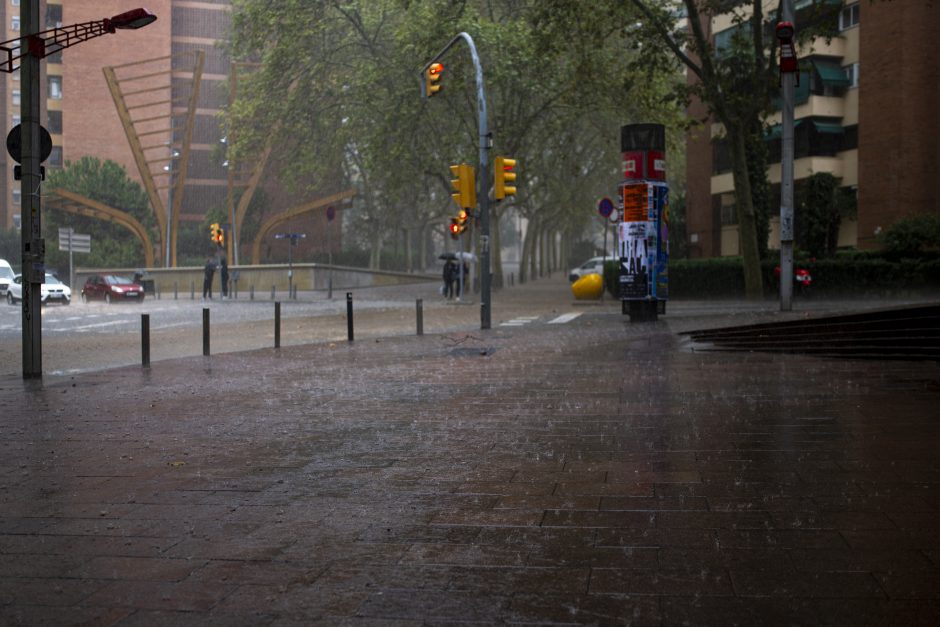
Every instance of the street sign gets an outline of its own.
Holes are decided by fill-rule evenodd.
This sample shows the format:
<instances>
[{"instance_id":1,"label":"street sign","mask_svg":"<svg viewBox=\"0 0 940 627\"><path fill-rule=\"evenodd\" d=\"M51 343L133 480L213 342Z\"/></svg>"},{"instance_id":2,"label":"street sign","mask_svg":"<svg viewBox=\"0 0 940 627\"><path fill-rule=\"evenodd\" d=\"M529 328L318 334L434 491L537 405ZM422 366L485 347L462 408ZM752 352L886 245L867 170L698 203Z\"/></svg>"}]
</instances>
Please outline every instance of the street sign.
<instances>
[{"instance_id":1,"label":"street sign","mask_svg":"<svg viewBox=\"0 0 940 627\"><path fill-rule=\"evenodd\" d=\"M21 163L22 153L22 125L18 124L9 131L6 140L6 144L9 155L18 163ZM48 130L40 125L40 162L44 161L50 156L52 149L52 140Z\"/></svg>"},{"instance_id":2,"label":"street sign","mask_svg":"<svg viewBox=\"0 0 940 627\"><path fill-rule=\"evenodd\" d=\"M91 236L88 234L79 234L72 232L70 233L71 229L65 228L59 228L59 249L62 251L67 251L83 253L90 253L90 246Z\"/></svg>"},{"instance_id":3,"label":"street sign","mask_svg":"<svg viewBox=\"0 0 940 627\"><path fill-rule=\"evenodd\" d=\"M598 201L597 205L598 211L601 216L606 218L610 216L614 208L613 201L609 197L605 197Z\"/></svg>"}]
</instances>

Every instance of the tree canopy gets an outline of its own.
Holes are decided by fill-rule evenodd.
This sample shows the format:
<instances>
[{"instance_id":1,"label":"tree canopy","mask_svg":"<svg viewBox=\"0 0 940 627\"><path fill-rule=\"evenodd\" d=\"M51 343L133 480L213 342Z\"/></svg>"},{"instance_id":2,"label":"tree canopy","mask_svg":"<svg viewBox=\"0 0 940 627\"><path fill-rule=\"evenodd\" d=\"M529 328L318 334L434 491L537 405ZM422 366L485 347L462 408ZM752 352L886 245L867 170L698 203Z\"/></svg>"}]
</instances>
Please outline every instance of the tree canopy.
<instances>
[{"instance_id":1,"label":"tree canopy","mask_svg":"<svg viewBox=\"0 0 940 627\"><path fill-rule=\"evenodd\" d=\"M471 35L480 54L487 94L493 158L498 154L518 159L519 191L515 197L491 207L495 275L499 276L499 220L511 210L530 220L528 253L536 251L538 238L576 237L593 218L596 199L613 193L620 180L619 126L627 123L656 121L682 131L683 117L674 89L678 79L675 62L641 70L631 60L640 55L626 28L629 15L610 13L618 22L604 27L602 16L579 10L572 21L548 12L535 0L341 0L234 0L231 46L233 58L253 60L261 65L239 86L239 97L229 114L237 130L234 157L248 162L268 141L277 146L276 168L285 184L295 192L326 194L352 184L359 190L349 228L372 253L372 265L379 265L382 244L404 232L408 250L425 245L427 230L442 226L457 209L451 200L449 165L464 162L476 166L478 149L476 87L467 47L457 44L443 58L442 92L427 100L420 99L421 68L461 30Z\"/></svg>"}]
</instances>

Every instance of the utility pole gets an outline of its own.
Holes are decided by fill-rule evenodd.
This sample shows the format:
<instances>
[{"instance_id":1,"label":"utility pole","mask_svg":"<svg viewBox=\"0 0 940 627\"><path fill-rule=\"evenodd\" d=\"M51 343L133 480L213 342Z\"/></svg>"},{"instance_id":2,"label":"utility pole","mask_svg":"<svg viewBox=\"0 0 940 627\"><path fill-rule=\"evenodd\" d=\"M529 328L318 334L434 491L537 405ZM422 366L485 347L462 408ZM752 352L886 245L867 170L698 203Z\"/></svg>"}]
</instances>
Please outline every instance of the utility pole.
<instances>
[{"instance_id":1,"label":"utility pole","mask_svg":"<svg viewBox=\"0 0 940 627\"><path fill-rule=\"evenodd\" d=\"M780 46L780 74L782 86L781 182L780 232L780 311L792 311L794 218L794 116L795 82L799 75L794 39L795 34L793 0L781 0L782 20L777 26L777 35Z\"/></svg>"},{"instance_id":2,"label":"utility pole","mask_svg":"<svg viewBox=\"0 0 940 627\"><path fill-rule=\"evenodd\" d=\"M41 218L40 121L40 62L44 54L42 38L38 38L40 17L39 0L25 0L21 6L21 27L26 36L20 43L25 49L20 65L22 90L21 109L22 131L21 212L21 239L23 290L22 317L22 362L24 379L42 378L41 305L41 286L45 276L44 257L44 243L42 239Z\"/></svg>"}]
</instances>

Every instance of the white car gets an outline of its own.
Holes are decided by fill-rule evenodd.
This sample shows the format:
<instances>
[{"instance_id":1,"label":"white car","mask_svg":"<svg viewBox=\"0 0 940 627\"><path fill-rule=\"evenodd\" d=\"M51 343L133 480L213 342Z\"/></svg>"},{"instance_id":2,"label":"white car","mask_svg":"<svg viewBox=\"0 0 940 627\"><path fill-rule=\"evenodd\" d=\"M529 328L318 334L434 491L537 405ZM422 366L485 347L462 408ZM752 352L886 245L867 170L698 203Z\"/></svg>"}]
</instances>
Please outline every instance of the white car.
<instances>
[{"instance_id":1,"label":"white car","mask_svg":"<svg viewBox=\"0 0 940 627\"><path fill-rule=\"evenodd\" d=\"M57 277L47 272L45 276L44 282L41 286L41 303L45 305L51 303L60 303L64 305L69 305L71 300L71 291L69 287L61 282ZM14 305L23 298L22 275L15 275L7 291L6 297L9 304Z\"/></svg>"},{"instance_id":2,"label":"white car","mask_svg":"<svg viewBox=\"0 0 940 627\"><path fill-rule=\"evenodd\" d=\"M15 275L12 268L8 262L0 258L0 296L4 296L7 292L8 286L12 282Z\"/></svg>"},{"instance_id":3,"label":"white car","mask_svg":"<svg viewBox=\"0 0 940 627\"><path fill-rule=\"evenodd\" d=\"M589 274L600 274L603 278L603 268L605 257L601 256L591 258L577 267L570 270L568 279L573 283L582 277ZM616 259L611 255L605 258L608 263Z\"/></svg>"}]
</instances>

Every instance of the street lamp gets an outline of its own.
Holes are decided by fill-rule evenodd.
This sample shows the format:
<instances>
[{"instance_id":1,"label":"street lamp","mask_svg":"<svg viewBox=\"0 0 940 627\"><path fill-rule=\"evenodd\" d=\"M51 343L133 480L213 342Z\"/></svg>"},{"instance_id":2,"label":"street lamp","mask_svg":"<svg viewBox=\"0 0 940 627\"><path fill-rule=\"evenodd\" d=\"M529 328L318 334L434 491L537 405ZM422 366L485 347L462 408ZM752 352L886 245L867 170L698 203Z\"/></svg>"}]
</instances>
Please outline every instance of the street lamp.
<instances>
[{"instance_id":1,"label":"street lamp","mask_svg":"<svg viewBox=\"0 0 940 627\"><path fill-rule=\"evenodd\" d=\"M40 61L47 56L84 41L106 34L113 34L118 29L139 29L155 21L157 17L147 9L139 8L104 19L41 31L39 27L40 19L40 0L25 0L21 7L21 23L24 36L0 43L0 71L8 73L21 69L22 99L21 103L22 134L21 156L22 170L21 178L23 207L21 232L22 272L24 286L22 304L22 361L24 378L42 378L41 298L41 287L45 273L45 254L41 230L40 109Z\"/></svg>"},{"instance_id":2,"label":"street lamp","mask_svg":"<svg viewBox=\"0 0 940 627\"><path fill-rule=\"evenodd\" d=\"M293 298L294 296L292 281L292 249L297 239L302 239L306 237L306 234L302 233L281 233L275 235L275 239L289 239L288 257L289 267L288 277L289 283L289 298Z\"/></svg>"}]
</instances>

